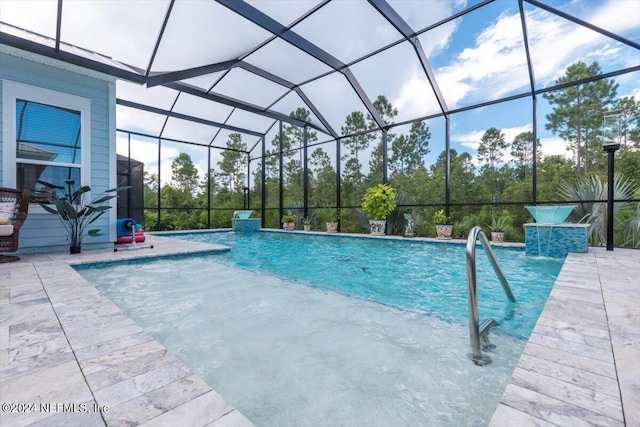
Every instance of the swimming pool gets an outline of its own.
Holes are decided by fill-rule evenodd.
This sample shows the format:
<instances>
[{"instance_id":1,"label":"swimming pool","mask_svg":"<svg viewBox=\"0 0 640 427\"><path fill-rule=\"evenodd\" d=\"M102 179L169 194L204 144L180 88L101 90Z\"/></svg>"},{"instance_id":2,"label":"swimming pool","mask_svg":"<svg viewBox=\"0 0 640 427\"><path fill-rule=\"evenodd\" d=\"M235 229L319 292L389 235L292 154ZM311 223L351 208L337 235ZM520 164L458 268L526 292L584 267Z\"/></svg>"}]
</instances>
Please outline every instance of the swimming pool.
<instances>
[{"instance_id":1,"label":"swimming pool","mask_svg":"<svg viewBox=\"0 0 640 427\"><path fill-rule=\"evenodd\" d=\"M491 365L477 368L467 358L469 339L466 318L466 283L463 245L375 240L275 233L197 233L180 237L226 244L234 248L226 254L194 256L123 264L109 264L78 269L82 274L257 425L484 425L490 419L561 265L557 260L535 260L525 257L523 251L497 248L497 255L519 303L509 308L499 283L491 284L490 268L479 255L478 274L481 318L494 315L501 324L492 333L492 342L498 346ZM426 276L436 279L432 289L424 283ZM495 291L497 302L485 297ZM433 300L433 307L421 300ZM439 256L450 256L448 263Z\"/></svg>"},{"instance_id":2,"label":"swimming pool","mask_svg":"<svg viewBox=\"0 0 640 427\"><path fill-rule=\"evenodd\" d=\"M451 322L468 325L466 261L464 245L403 240L389 240L332 236L263 232L255 234L226 233L194 233L175 235L183 239L226 245L234 249L220 258L222 262L260 272L272 274L291 281L332 290L346 295L423 313ZM494 317L501 325L492 333L508 334L527 339L532 331L562 265L562 260L528 257L522 248L493 247L518 302L515 306L508 303L503 290L482 249L477 250L477 271L478 295L481 318Z\"/></svg>"}]
</instances>

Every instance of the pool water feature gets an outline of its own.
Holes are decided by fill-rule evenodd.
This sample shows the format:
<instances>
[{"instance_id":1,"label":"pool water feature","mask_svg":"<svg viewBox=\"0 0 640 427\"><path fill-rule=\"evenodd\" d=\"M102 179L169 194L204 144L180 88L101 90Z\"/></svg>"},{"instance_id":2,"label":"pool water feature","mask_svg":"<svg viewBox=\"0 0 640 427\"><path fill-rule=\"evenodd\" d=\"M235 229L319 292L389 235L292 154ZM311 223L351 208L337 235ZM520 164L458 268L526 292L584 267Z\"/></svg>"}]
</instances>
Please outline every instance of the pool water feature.
<instances>
[{"instance_id":1,"label":"pool water feature","mask_svg":"<svg viewBox=\"0 0 640 427\"><path fill-rule=\"evenodd\" d=\"M251 218L252 210L240 210L234 212L232 219L232 230L235 232L253 232L259 229L261 225L261 218Z\"/></svg>"},{"instance_id":2,"label":"pool water feature","mask_svg":"<svg viewBox=\"0 0 640 427\"><path fill-rule=\"evenodd\" d=\"M249 219L253 211L251 210L237 210L239 211L234 211L233 218L244 219Z\"/></svg>"},{"instance_id":3,"label":"pool water feature","mask_svg":"<svg viewBox=\"0 0 640 427\"><path fill-rule=\"evenodd\" d=\"M257 232L250 235L231 233L192 234L188 238L227 244L234 248L229 253L81 267L78 271L255 423L266 426L367 425L487 425L525 345L530 321L524 309L539 312L551 285L537 282L553 282L561 263L554 260L521 263L522 251L495 250L520 304L508 309L500 285L496 282L500 303L483 302L485 266L478 260L481 318L494 316L502 323L492 331L492 341L497 347L491 366L480 368L468 361L469 341L466 312L466 280L456 269L459 263L464 271L464 247L456 245L394 242ZM440 294L458 294L445 310ZM453 257L448 261L427 259L443 253ZM436 278L432 289L423 284L426 275ZM434 307L413 300L419 298L433 301ZM437 272L444 262L455 268Z\"/></svg>"},{"instance_id":4,"label":"pool water feature","mask_svg":"<svg viewBox=\"0 0 640 427\"><path fill-rule=\"evenodd\" d=\"M562 224L577 205L555 205L553 206L526 206L527 209L533 217L536 223L545 224Z\"/></svg>"},{"instance_id":5,"label":"pool water feature","mask_svg":"<svg viewBox=\"0 0 640 427\"><path fill-rule=\"evenodd\" d=\"M526 206L536 222L524 225L525 231L525 245L527 255L565 258L569 252L588 253L588 230L589 224L576 224L564 222L577 205L558 205L556 206Z\"/></svg>"}]
</instances>

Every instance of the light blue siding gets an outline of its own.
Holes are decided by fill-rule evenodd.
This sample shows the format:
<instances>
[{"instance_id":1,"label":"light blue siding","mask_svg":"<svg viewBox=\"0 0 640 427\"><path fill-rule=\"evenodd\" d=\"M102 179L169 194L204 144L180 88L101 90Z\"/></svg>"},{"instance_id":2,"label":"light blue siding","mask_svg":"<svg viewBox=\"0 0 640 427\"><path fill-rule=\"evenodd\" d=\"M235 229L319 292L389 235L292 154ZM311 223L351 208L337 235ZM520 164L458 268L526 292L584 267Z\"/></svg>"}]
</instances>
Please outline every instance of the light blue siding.
<instances>
[{"instance_id":1,"label":"light blue siding","mask_svg":"<svg viewBox=\"0 0 640 427\"><path fill-rule=\"evenodd\" d=\"M0 78L91 99L91 189L94 197L109 188L109 118L112 113L109 108L109 81L102 80L5 54L0 52ZM47 252L61 250L68 250L67 234L59 220L51 214L37 212L33 208L21 231L19 253ZM109 232L116 220L116 209L111 209L89 227L101 229L102 236L93 237L87 236L82 241L83 248L112 247ZM0 185L2 185L2 172L5 167L3 154L4 142L0 146ZM0 127L2 118L2 102L0 102ZM0 80L0 101L2 98L2 84ZM2 132L0 132L0 143L2 140Z\"/></svg>"}]
</instances>

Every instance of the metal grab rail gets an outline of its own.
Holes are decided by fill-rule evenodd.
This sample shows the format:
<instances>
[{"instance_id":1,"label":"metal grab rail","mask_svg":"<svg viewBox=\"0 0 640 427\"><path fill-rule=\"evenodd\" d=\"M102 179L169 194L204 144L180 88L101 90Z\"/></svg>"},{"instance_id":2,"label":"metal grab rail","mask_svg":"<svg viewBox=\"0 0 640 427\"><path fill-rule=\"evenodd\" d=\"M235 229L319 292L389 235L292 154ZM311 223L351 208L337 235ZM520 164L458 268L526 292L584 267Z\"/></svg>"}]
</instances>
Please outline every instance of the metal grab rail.
<instances>
[{"instance_id":1,"label":"metal grab rail","mask_svg":"<svg viewBox=\"0 0 640 427\"><path fill-rule=\"evenodd\" d=\"M515 299L507 281L498 263L489 241L486 236L481 227L475 226L470 232L468 236L466 248L468 287L469 320L470 336L470 343L472 350L471 359L478 365L484 365L490 363L490 358L482 355L481 348L481 339L486 347L490 345L488 338L488 332L490 327L495 323L494 319L488 319L480 325L477 298L476 265L475 253L476 245L476 240L479 238L487 256L510 302L515 302Z\"/></svg>"}]
</instances>

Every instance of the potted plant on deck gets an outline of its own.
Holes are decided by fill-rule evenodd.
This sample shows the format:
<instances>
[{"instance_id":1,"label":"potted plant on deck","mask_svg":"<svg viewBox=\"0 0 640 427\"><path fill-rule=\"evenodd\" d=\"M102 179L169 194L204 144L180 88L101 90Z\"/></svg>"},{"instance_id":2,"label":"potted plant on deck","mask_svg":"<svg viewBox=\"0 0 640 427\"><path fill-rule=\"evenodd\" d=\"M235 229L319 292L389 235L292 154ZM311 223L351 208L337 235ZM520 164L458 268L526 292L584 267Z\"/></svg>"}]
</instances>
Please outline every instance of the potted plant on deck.
<instances>
[{"instance_id":1,"label":"potted plant on deck","mask_svg":"<svg viewBox=\"0 0 640 427\"><path fill-rule=\"evenodd\" d=\"M436 233L438 239L451 239L453 227L443 209L435 212L433 218L436 225Z\"/></svg>"},{"instance_id":2,"label":"potted plant on deck","mask_svg":"<svg viewBox=\"0 0 640 427\"><path fill-rule=\"evenodd\" d=\"M396 207L396 190L392 187L386 184L378 184L367 189L362 201L362 209L374 219L369 220L370 226L371 235L384 235L386 226L386 218Z\"/></svg>"},{"instance_id":3,"label":"potted plant on deck","mask_svg":"<svg viewBox=\"0 0 640 427\"><path fill-rule=\"evenodd\" d=\"M322 218L324 218L326 225L326 229L327 233L336 233L338 230L338 223L340 219L340 208L325 208L320 213Z\"/></svg>"},{"instance_id":4,"label":"potted plant on deck","mask_svg":"<svg viewBox=\"0 0 640 427\"><path fill-rule=\"evenodd\" d=\"M284 230L289 231L295 230L296 226L295 221L296 223L296 216L294 215L289 211L285 216L284 214L282 218L283 228Z\"/></svg>"},{"instance_id":5,"label":"potted plant on deck","mask_svg":"<svg viewBox=\"0 0 640 427\"><path fill-rule=\"evenodd\" d=\"M66 187L56 185L42 181L36 181L47 189L39 191L51 199L48 204L42 194L33 199L48 212L57 215L67 232L70 245L70 253L80 253L82 240L85 235L94 236L101 236L100 229L86 229L90 225L112 207L105 203L117 196L113 193L130 188L130 186L120 187L107 190L99 195L89 203L84 204L84 198L91 190L89 186L83 186L75 189L75 180L64 180Z\"/></svg>"},{"instance_id":6,"label":"potted plant on deck","mask_svg":"<svg viewBox=\"0 0 640 427\"><path fill-rule=\"evenodd\" d=\"M302 219L303 227L304 231L307 232L311 231L312 218L310 217L305 217Z\"/></svg>"},{"instance_id":7,"label":"potted plant on deck","mask_svg":"<svg viewBox=\"0 0 640 427\"><path fill-rule=\"evenodd\" d=\"M504 216L497 217L492 215L492 222L488 225L491 230L491 239L493 242L500 243L504 242L504 230L508 222L508 217Z\"/></svg>"}]
</instances>

